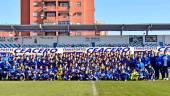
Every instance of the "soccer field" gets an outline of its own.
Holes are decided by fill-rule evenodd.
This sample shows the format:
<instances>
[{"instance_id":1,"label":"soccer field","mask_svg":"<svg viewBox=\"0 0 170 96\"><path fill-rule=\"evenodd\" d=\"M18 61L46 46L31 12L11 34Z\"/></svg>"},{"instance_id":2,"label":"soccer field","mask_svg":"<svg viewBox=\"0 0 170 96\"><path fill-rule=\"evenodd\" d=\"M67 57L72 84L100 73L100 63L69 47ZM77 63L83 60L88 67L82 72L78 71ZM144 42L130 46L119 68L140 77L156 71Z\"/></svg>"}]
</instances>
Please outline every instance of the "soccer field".
<instances>
[{"instance_id":1,"label":"soccer field","mask_svg":"<svg viewBox=\"0 0 170 96\"><path fill-rule=\"evenodd\" d=\"M0 84L0 96L170 96L170 81L154 81L156 82L150 81L129 81L125 82L121 81L1 81Z\"/></svg>"}]
</instances>

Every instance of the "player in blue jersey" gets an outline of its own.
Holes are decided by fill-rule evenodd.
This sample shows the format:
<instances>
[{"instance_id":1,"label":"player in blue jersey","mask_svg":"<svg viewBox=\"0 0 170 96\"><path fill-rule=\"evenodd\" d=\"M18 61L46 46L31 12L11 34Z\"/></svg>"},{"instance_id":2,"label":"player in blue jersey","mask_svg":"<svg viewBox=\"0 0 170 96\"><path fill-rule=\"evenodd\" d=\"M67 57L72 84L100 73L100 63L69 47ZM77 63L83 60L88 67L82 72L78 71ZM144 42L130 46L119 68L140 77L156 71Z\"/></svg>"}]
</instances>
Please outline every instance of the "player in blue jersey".
<instances>
[{"instance_id":1,"label":"player in blue jersey","mask_svg":"<svg viewBox=\"0 0 170 96\"><path fill-rule=\"evenodd\" d=\"M139 72L139 80L144 80L144 70L140 69Z\"/></svg>"},{"instance_id":2,"label":"player in blue jersey","mask_svg":"<svg viewBox=\"0 0 170 96\"><path fill-rule=\"evenodd\" d=\"M123 81L127 81L128 79L127 73L125 72L127 72L125 67L123 66L122 65L121 74L121 80Z\"/></svg>"},{"instance_id":3,"label":"player in blue jersey","mask_svg":"<svg viewBox=\"0 0 170 96\"><path fill-rule=\"evenodd\" d=\"M35 80L39 80L40 76L39 75L40 69L38 69L38 66L36 66L32 68L32 79Z\"/></svg>"},{"instance_id":4,"label":"player in blue jersey","mask_svg":"<svg viewBox=\"0 0 170 96\"><path fill-rule=\"evenodd\" d=\"M145 67L147 67L150 63L150 57L149 59L148 54L144 53L144 54L141 61L144 63Z\"/></svg>"},{"instance_id":5,"label":"player in blue jersey","mask_svg":"<svg viewBox=\"0 0 170 96\"><path fill-rule=\"evenodd\" d=\"M56 79L56 75L55 75L57 71L57 69L53 67L52 64L49 69L49 80L55 80ZM67 77L67 76L66 76ZM68 79L68 78L67 78Z\"/></svg>"},{"instance_id":6,"label":"player in blue jersey","mask_svg":"<svg viewBox=\"0 0 170 96\"><path fill-rule=\"evenodd\" d=\"M158 75L157 77L156 74L157 74L159 73L157 71L158 69L156 65L156 61L157 55L156 57L156 52L153 52L151 49L151 52L149 56L151 63L151 64L155 71L155 80L156 79L158 79ZM157 73L156 73L156 72L157 72Z\"/></svg>"},{"instance_id":7,"label":"player in blue jersey","mask_svg":"<svg viewBox=\"0 0 170 96\"><path fill-rule=\"evenodd\" d=\"M132 59L131 57L131 66L129 67L134 68L135 68L138 62L136 55L135 57L134 55Z\"/></svg>"},{"instance_id":8,"label":"player in blue jersey","mask_svg":"<svg viewBox=\"0 0 170 96\"><path fill-rule=\"evenodd\" d=\"M13 58L14 58L13 54L9 54L7 57L9 63L12 64L13 64Z\"/></svg>"},{"instance_id":9,"label":"player in blue jersey","mask_svg":"<svg viewBox=\"0 0 170 96\"><path fill-rule=\"evenodd\" d=\"M130 66L127 66L126 72L127 78L127 80L130 80L130 76L132 72L132 68L131 70Z\"/></svg>"},{"instance_id":10,"label":"player in blue jersey","mask_svg":"<svg viewBox=\"0 0 170 96\"><path fill-rule=\"evenodd\" d=\"M157 53L156 58L156 62L155 75L155 79L159 79L159 73L161 73L162 77L163 80L163 59L161 55L159 54L161 53Z\"/></svg>"},{"instance_id":11,"label":"player in blue jersey","mask_svg":"<svg viewBox=\"0 0 170 96\"><path fill-rule=\"evenodd\" d=\"M143 71L145 67L145 65L141 60L140 58L137 65L136 64L136 69L137 71L142 70Z\"/></svg>"},{"instance_id":12,"label":"player in blue jersey","mask_svg":"<svg viewBox=\"0 0 170 96\"><path fill-rule=\"evenodd\" d=\"M149 78L149 80L155 80L155 71L153 67L152 68L151 63L148 68Z\"/></svg>"},{"instance_id":13,"label":"player in blue jersey","mask_svg":"<svg viewBox=\"0 0 170 96\"><path fill-rule=\"evenodd\" d=\"M3 79L3 80L7 80L9 75L9 71L11 67L11 64L7 61L6 61L3 66L3 77L2 75Z\"/></svg>"},{"instance_id":14,"label":"player in blue jersey","mask_svg":"<svg viewBox=\"0 0 170 96\"><path fill-rule=\"evenodd\" d=\"M2 57L0 57L0 80L2 80L3 74L3 66L5 63L2 59Z\"/></svg>"}]
</instances>

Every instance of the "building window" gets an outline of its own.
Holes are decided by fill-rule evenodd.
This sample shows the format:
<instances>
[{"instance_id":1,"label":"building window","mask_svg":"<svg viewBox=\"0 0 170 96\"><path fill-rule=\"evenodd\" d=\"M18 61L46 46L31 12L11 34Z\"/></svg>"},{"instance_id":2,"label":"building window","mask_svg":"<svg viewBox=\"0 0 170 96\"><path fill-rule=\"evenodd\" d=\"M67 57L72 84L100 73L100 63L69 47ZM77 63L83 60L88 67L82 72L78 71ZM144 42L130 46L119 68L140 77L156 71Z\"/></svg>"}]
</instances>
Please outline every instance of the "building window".
<instances>
[{"instance_id":1,"label":"building window","mask_svg":"<svg viewBox=\"0 0 170 96\"><path fill-rule=\"evenodd\" d=\"M38 16L38 12L33 12L33 16L36 17Z\"/></svg>"},{"instance_id":2,"label":"building window","mask_svg":"<svg viewBox=\"0 0 170 96\"><path fill-rule=\"evenodd\" d=\"M51 20L47 18L44 18L47 20L42 23L45 25L51 25L56 24L58 23L53 20Z\"/></svg>"},{"instance_id":3,"label":"building window","mask_svg":"<svg viewBox=\"0 0 170 96\"><path fill-rule=\"evenodd\" d=\"M76 36L81 36L81 32L76 32Z\"/></svg>"},{"instance_id":4,"label":"building window","mask_svg":"<svg viewBox=\"0 0 170 96\"><path fill-rule=\"evenodd\" d=\"M76 15L77 16L81 16L83 14L81 12L77 12Z\"/></svg>"},{"instance_id":5,"label":"building window","mask_svg":"<svg viewBox=\"0 0 170 96\"><path fill-rule=\"evenodd\" d=\"M78 2L76 3L77 7L81 7L81 2Z\"/></svg>"},{"instance_id":6,"label":"building window","mask_svg":"<svg viewBox=\"0 0 170 96\"><path fill-rule=\"evenodd\" d=\"M79 25L82 24L78 22L74 24Z\"/></svg>"},{"instance_id":7,"label":"building window","mask_svg":"<svg viewBox=\"0 0 170 96\"><path fill-rule=\"evenodd\" d=\"M56 6L56 2L45 2L45 6Z\"/></svg>"},{"instance_id":8,"label":"building window","mask_svg":"<svg viewBox=\"0 0 170 96\"><path fill-rule=\"evenodd\" d=\"M56 12L47 12L46 15L48 17L55 17L56 16Z\"/></svg>"},{"instance_id":9,"label":"building window","mask_svg":"<svg viewBox=\"0 0 170 96\"><path fill-rule=\"evenodd\" d=\"M44 11L41 15L42 20L44 17L45 19L45 15Z\"/></svg>"},{"instance_id":10,"label":"building window","mask_svg":"<svg viewBox=\"0 0 170 96\"><path fill-rule=\"evenodd\" d=\"M69 15L69 13L67 12L62 12L57 14L59 15L57 16L61 16L68 17Z\"/></svg>"},{"instance_id":11,"label":"building window","mask_svg":"<svg viewBox=\"0 0 170 96\"><path fill-rule=\"evenodd\" d=\"M20 36L20 32L15 32L15 36Z\"/></svg>"},{"instance_id":12,"label":"building window","mask_svg":"<svg viewBox=\"0 0 170 96\"><path fill-rule=\"evenodd\" d=\"M67 30L63 30L65 31L59 31L58 34L60 36L69 36L70 34L71 33Z\"/></svg>"},{"instance_id":13,"label":"building window","mask_svg":"<svg viewBox=\"0 0 170 96\"><path fill-rule=\"evenodd\" d=\"M155 35L146 35L145 38L145 42L157 42L157 36Z\"/></svg>"},{"instance_id":14,"label":"building window","mask_svg":"<svg viewBox=\"0 0 170 96\"><path fill-rule=\"evenodd\" d=\"M9 32L9 36L14 36L13 33L14 32Z\"/></svg>"},{"instance_id":15,"label":"building window","mask_svg":"<svg viewBox=\"0 0 170 96\"><path fill-rule=\"evenodd\" d=\"M58 3L60 7L69 7L69 2L60 2Z\"/></svg>"},{"instance_id":16,"label":"building window","mask_svg":"<svg viewBox=\"0 0 170 96\"><path fill-rule=\"evenodd\" d=\"M34 22L30 25L35 25L39 24L39 23L35 21L36 22Z\"/></svg>"},{"instance_id":17,"label":"building window","mask_svg":"<svg viewBox=\"0 0 170 96\"><path fill-rule=\"evenodd\" d=\"M36 7L38 7L39 3L37 2L33 2L33 6Z\"/></svg>"}]
</instances>

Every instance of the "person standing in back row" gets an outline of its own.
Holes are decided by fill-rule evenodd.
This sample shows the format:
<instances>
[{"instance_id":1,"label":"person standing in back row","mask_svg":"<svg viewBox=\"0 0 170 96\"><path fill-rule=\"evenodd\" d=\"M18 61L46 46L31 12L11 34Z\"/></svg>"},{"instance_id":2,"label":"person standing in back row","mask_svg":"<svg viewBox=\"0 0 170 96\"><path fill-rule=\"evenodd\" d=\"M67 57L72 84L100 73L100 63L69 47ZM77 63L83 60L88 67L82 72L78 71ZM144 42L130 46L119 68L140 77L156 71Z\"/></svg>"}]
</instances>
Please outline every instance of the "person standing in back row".
<instances>
[{"instance_id":1,"label":"person standing in back row","mask_svg":"<svg viewBox=\"0 0 170 96\"><path fill-rule=\"evenodd\" d=\"M168 56L166 52L164 52L163 59L163 75L162 73L163 77L162 75L163 79L164 80L168 80L169 73L168 72L168 63L169 59L168 61Z\"/></svg>"},{"instance_id":2,"label":"person standing in back row","mask_svg":"<svg viewBox=\"0 0 170 96\"><path fill-rule=\"evenodd\" d=\"M159 75L161 71L162 78L163 80L163 62L162 57L158 51L156 58L156 62L155 71L155 78L158 79L159 79L159 76L161 75Z\"/></svg>"}]
</instances>

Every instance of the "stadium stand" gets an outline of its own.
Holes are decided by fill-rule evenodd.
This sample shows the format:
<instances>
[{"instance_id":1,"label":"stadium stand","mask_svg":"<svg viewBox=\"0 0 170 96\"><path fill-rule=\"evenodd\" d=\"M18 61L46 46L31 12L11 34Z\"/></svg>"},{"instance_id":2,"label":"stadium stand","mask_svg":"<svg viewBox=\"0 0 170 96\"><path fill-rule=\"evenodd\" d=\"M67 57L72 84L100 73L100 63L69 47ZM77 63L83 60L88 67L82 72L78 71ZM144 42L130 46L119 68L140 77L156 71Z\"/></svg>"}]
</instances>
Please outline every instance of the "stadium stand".
<instances>
[{"instance_id":1,"label":"stadium stand","mask_svg":"<svg viewBox=\"0 0 170 96\"><path fill-rule=\"evenodd\" d=\"M100 36L87 37L79 36L75 37L65 36L57 36L59 37L50 36L42 37L44 36L34 37L0 37L0 46L1 50L9 50L7 48L22 48L80 48L84 48L93 47L91 48L100 47L121 47L132 47L136 48L139 47L144 48L145 51L132 54L128 52L103 52L85 53L73 51L69 53L69 52L60 53L52 54L54 53L37 55L33 54L19 54L6 54L4 55L1 51L0 58L0 79L3 80L124 80L154 80L159 78L159 71L162 75L162 79L168 80L168 75L167 71L170 64L170 56L165 54L161 55L155 51L150 53L145 50L145 48L150 47L154 49L158 47L167 46L166 47L170 45L170 36L163 36L153 36L149 37L143 36L104 36L98 37Z\"/></svg>"},{"instance_id":2,"label":"stadium stand","mask_svg":"<svg viewBox=\"0 0 170 96\"><path fill-rule=\"evenodd\" d=\"M149 42L147 38L147 40L145 40L145 36L136 37L134 36L104 36L98 37L100 36L92 37L85 37L79 36L75 37L63 36L53 37L55 36L39 37L1 37L0 40L0 48L16 48L20 47L29 48L44 48L63 47L148 47L146 46L152 47L165 46L169 46L170 44L169 40L170 36L163 36L159 35L161 36L156 36L157 39L154 41Z\"/></svg>"}]
</instances>

